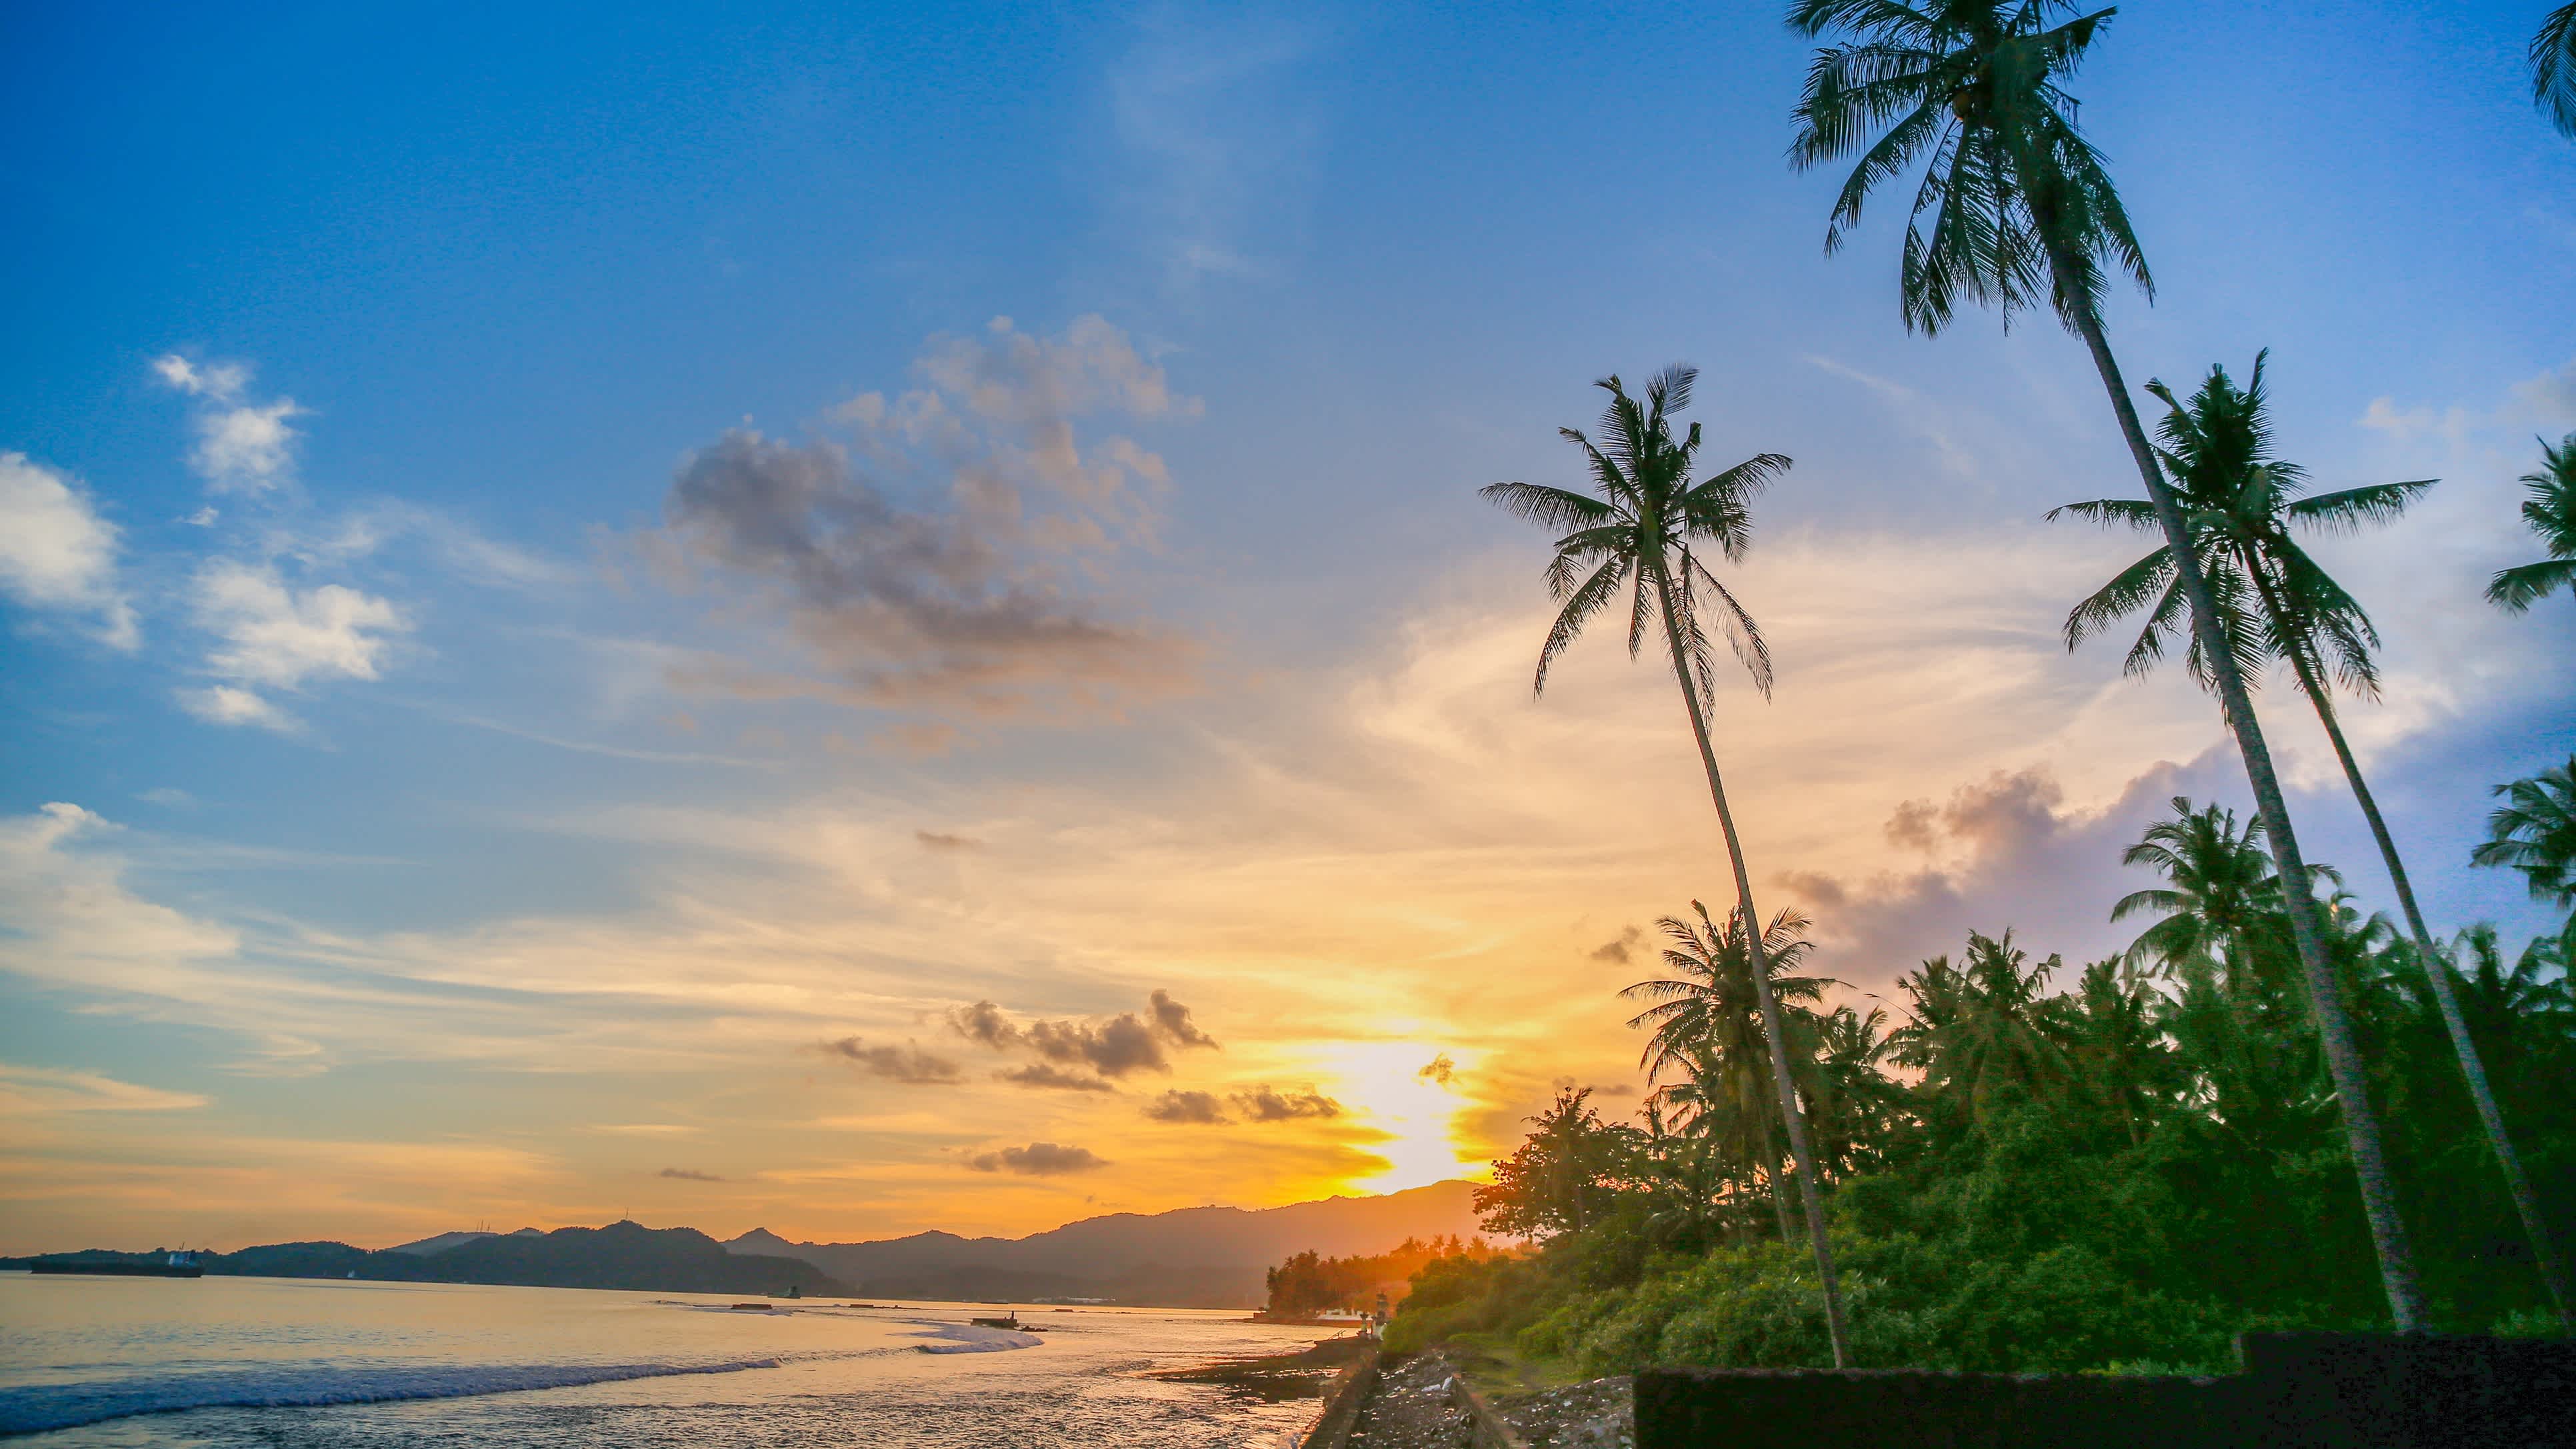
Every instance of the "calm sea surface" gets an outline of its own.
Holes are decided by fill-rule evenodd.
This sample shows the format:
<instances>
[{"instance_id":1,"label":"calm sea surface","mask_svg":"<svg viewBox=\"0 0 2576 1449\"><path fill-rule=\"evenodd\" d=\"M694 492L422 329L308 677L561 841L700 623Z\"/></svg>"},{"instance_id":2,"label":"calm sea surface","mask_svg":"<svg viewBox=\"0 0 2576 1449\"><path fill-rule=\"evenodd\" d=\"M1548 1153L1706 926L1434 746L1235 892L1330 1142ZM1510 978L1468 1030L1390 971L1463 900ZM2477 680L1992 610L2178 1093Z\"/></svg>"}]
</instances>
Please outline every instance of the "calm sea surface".
<instances>
[{"instance_id":1,"label":"calm sea surface","mask_svg":"<svg viewBox=\"0 0 2576 1449\"><path fill-rule=\"evenodd\" d=\"M1244 1323L1240 1314L1176 1310L1033 1309L1024 1317L1056 1326L1043 1336L971 1328L960 1304L873 1309L803 1302L765 1313L729 1311L730 1300L698 1295L243 1278L141 1280L0 1273L0 1432L42 1446L262 1446L271 1449L414 1445L850 1446L867 1445L1279 1446L1313 1414L1314 1400L1266 1403L1214 1387L1147 1380L1140 1373L1228 1355L1283 1351L1323 1336L1318 1331Z\"/></svg>"}]
</instances>

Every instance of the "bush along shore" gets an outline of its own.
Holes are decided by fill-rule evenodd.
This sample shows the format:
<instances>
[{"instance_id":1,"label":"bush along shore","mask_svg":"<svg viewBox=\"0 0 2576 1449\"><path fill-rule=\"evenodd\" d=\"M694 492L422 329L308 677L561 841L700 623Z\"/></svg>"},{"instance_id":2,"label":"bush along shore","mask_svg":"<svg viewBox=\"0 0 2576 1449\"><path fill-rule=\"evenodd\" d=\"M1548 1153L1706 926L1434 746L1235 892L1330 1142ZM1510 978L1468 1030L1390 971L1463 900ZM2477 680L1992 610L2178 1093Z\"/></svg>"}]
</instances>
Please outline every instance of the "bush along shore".
<instances>
[{"instance_id":1,"label":"bush along shore","mask_svg":"<svg viewBox=\"0 0 2576 1449\"><path fill-rule=\"evenodd\" d=\"M1894 1009L1826 1004L1836 984L1805 971L1811 922L1789 910L1767 923L1764 956L1796 1102L1808 1126L1856 1365L2021 1372L2228 1373L2240 1332L2386 1329L2386 1303L2313 1019L2304 1006L2280 874L2258 825L2182 799L2126 853L2145 887L2115 906L2140 932L2129 951L2078 967L2032 953L2007 929L1901 975ZM1664 920L1663 970L1626 988L1651 1090L1634 1123L1605 1119L1589 1089L1564 1089L1476 1199L1489 1233L1532 1244L1516 1254L1439 1257L1416 1273L1386 1336L1390 1352L1455 1342L1564 1380L1643 1366L1815 1367L1835 1362L1741 920L1697 912ZM2558 1334L2552 1297L2469 1096L2427 976L2439 971L2461 1012L2555 1240L2576 1235L2576 1010L2556 937L2511 948L2483 927L2440 943L2432 959L2383 919L2361 915L2322 869L2314 874L2341 994L2386 1118L2387 1171L2416 1239L2431 1326L2461 1333Z\"/></svg>"}]
</instances>

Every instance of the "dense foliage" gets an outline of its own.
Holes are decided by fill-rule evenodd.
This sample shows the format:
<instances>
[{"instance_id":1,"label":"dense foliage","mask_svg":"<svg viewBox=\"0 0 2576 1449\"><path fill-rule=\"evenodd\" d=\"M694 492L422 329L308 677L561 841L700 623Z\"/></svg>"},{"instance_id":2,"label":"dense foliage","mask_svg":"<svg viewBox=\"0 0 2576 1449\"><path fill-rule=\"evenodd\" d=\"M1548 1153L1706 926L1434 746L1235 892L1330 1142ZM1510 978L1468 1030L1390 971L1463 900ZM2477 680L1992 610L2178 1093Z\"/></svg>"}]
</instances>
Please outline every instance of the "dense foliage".
<instances>
[{"instance_id":1,"label":"dense foliage","mask_svg":"<svg viewBox=\"0 0 2576 1449\"><path fill-rule=\"evenodd\" d=\"M1372 1311L1380 1294L1399 1303L1409 1291L1409 1281L1432 1262L1446 1260L1479 1263L1498 1255L1482 1236L1463 1241L1455 1234L1426 1241L1410 1236L1396 1248L1384 1254L1323 1257L1311 1250L1297 1254L1267 1272L1266 1316L1277 1319L1307 1319L1331 1310Z\"/></svg>"},{"instance_id":2,"label":"dense foliage","mask_svg":"<svg viewBox=\"0 0 2576 1449\"><path fill-rule=\"evenodd\" d=\"M2223 1365L2233 1334L2252 1327L2384 1327L2386 1307L2291 942L2284 894L2258 827L2181 799L2124 858L2163 879L2116 904L2142 930L2126 953L2076 969L1998 933L1899 977L1902 1021L1827 1005L1800 965L1802 920L1774 921L1768 963L1788 1020L1799 1099L1815 1124L1856 1359L1864 1365L2017 1370ZM1660 1082L1635 1124L1606 1120L1581 1088L1563 1091L1477 1199L1489 1230L1537 1241L1527 1257L1427 1263L1390 1334L1397 1348L1461 1334L1605 1373L1647 1362L1787 1366L1827 1362L1826 1328L1776 1126L1745 1078L1768 1048L1747 982L1740 918L1711 933L1672 919L1666 976L1629 990L1664 1005L1636 1019ZM2334 958L2388 1126L2392 1163L2437 1321L2453 1330L2550 1328L2546 1296L2470 1104L2417 948L2339 895L2325 895ZM2442 960L2560 1243L2576 1234L2576 1007L2556 932L2515 952L2480 926L2441 947Z\"/></svg>"}]
</instances>

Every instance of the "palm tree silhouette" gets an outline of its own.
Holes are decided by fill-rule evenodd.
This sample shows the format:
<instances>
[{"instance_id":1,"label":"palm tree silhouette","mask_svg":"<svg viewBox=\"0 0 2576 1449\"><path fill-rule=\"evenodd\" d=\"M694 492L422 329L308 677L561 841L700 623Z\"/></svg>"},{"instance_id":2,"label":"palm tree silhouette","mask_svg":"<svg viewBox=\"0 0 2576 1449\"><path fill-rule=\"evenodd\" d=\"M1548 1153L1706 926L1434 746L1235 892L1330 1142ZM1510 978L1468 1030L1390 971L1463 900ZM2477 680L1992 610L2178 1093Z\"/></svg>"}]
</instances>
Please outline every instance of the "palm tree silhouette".
<instances>
[{"instance_id":1,"label":"palm tree silhouette","mask_svg":"<svg viewBox=\"0 0 2576 1449\"><path fill-rule=\"evenodd\" d=\"M1902 253L1901 305L1908 328L1937 333L1962 299L2012 312L2045 304L2086 343L2159 524L2177 555L2177 580L2274 849L2290 879L2306 875L2278 779L2214 593L2188 552L2189 525L2158 464L2104 332L2099 309L2115 272L2153 296L2143 252L2102 158L2075 125L2076 99L2063 87L2102 33L2113 11L2078 14L2063 0L1796 0L1788 24L1803 36L1850 35L1817 51L1793 116L1792 165L1802 169L1858 155L1833 208L1825 244L1836 251L1873 189L1924 162ZM2288 913L2396 1327L2411 1332L2424 1326L2423 1303L2354 1032L2339 996L2322 917L2312 900L2292 891Z\"/></svg>"},{"instance_id":2,"label":"palm tree silhouette","mask_svg":"<svg viewBox=\"0 0 2576 1449\"><path fill-rule=\"evenodd\" d=\"M1767 699L1773 679L1769 651L1751 617L1707 565L1702 549L1713 548L1729 562L1740 561L1751 543L1750 498L1792 465L1786 456L1762 453L1696 482L1691 481L1702 433L1696 422L1681 439L1672 433L1671 416L1687 407L1696 370L1677 364L1650 378L1643 400L1631 397L1615 375L1595 384L1611 396L1600 423L1600 443L1569 427L1559 432L1585 454L1594 494L1516 481L1489 485L1481 494L1519 517L1559 531L1546 582L1561 608L1543 644L1534 678L1534 693L1543 693L1549 667L1595 617L1630 591L1628 643L1632 658L1659 622L1729 853L1741 920L1758 921L1746 860L1710 741L1707 713L1714 703L1715 668L1711 643L1699 620L1703 603L1713 610L1736 655ZM1836 1368L1850 1364L1842 1305L1822 1211L1820 1183L1791 1074L1781 1012L1758 934L1745 930L1753 980L1768 1035L1774 1088L1799 1180Z\"/></svg>"},{"instance_id":3,"label":"palm tree silhouette","mask_svg":"<svg viewBox=\"0 0 2576 1449\"><path fill-rule=\"evenodd\" d=\"M1666 1093L1686 1114L1685 1126L1721 1140L1736 1166L1761 1175L1771 1188L1784 1242L1792 1236L1784 1186L1780 1181L1779 1112L1769 1074L1769 1039L1738 912L1730 912L1722 928L1710 921L1705 907L1694 900L1697 924L1669 915L1658 921L1670 944L1661 955L1670 976L1643 980L1620 990L1623 997L1652 1003L1626 1023L1650 1033L1639 1060L1650 1088L1678 1069L1687 1083ZM1813 947L1803 934L1813 922L1791 907L1776 913L1762 940L1771 993L1784 1018L1805 1017L1832 982L1829 978L1789 976Z\"/></svg>"},{"instance_id":4,"label":"palm tree silhouette","mask_svg":"<svg viewBox=\"0 0 2576 1449\"><path fill-rule=\"evenodd\" d=\"M2564 585L2576 594L2576 433L2567 434L2555 447L2542 438L2543 467L2520 477L2529 495L2519 509L2527 527L2541 539L2550 557L2540 561L2503 570L2494 575L2486 592L2488 601L2513 612L2523 612L2536 600ZM2571 89L2576 89L2576 68L2571 68Z\"/></svg>"},{"instance_id":5,"label":"palm tree silhouette","mask_svg":"<svg viewBox=\"0 0 2576 1449\"><path fill-rule=\"evenodd\" d=\"M2494 794L2508 800L2489 815L2489 840L2476 847L2471 857L2475 865L2511 868L2525 874L2531 897L2571 911L2561 934L2561 951L2576 963L2576 754L2564 766L2547 769L2538 775L2494 787Z\"/></svg>"},{"instance_id":6,"label":"palm tree silhouette","mask_svg":"<svg viewBox=\"0 0 2576 1449\"><path fill-rule=\"evenodd\" d=\"M2528 59L2533 71L2533 98L2563 134L2576 139L2576 2L2551 11L2529 46Z\"/></svg>"},{"instance_id":7,"label":"palm tree silhouette","mask_svg":"<svg viewBox=\"0 0 2576 1449\"><path fill-rule=\"evenodd\" d=\"M2294 528L2348 531L2397 518L2434 480L2379 484L2304 497L2305 471L2273 455L2264 379L2265 352L2258 354L2246 386L2238 388L2223 367L2214 367L2186 405L2159 381L2147 386L2170 410L2159 426L2159 457L2194 527L2196 555L2215 595L2229 601L2226 635L2247 671L2270 658L2284 659L2316 712L2377 844L2469 1093L2562 1322L2569 1316L2566 1284L2534 1197L2391 833L2341 728L2329 691L2328 670L2359 694L2377 695L2376 631L2363 608L2294 538ZM2151 669L2182 613L2171 547L2160 546L2071 610L2064 628L2069 647L2144 607L2149 617L2127 657L2132 673ZM2104 499L2051 510L2150 532L2158 526L2150 508L2138 500ZM2194 639L2188 664L2204 686L2212 674Z\"/></svg>"}]
</instances>

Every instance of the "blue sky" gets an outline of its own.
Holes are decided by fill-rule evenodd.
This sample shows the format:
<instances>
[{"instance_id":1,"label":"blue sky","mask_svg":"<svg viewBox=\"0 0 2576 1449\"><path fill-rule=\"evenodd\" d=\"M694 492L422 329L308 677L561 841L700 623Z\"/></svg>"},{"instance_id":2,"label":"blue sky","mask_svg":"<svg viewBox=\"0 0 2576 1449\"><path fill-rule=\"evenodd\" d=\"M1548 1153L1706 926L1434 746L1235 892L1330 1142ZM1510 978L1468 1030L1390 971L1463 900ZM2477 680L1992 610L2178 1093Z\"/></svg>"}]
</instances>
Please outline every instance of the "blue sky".
<instances>
[{"instance_id":1,"label":"blue sky","mask_svg":"<svg viewBox=\"0 0 2576 1449\"><path fill-rule=\"evenodd\" d=\"M1274 1201L1467 1169L1556 1078L1633 1084L1613 1001L1622 933L1719 886L1670 689L1596 640L1542 705L1527 699L1540 542L1471 496L1495 478L1570 479L1557 425L1591 420L1594 376L1694 361L1712 455L1793 454L1743 582L1783 661L1777 700L1732 697L1724 727L1763 889L1815 907L1832 969L1871 990L1975 924L2078 957L2115 945L2116 850L2171 793L2241 800L2212 712L2177 679L2123 682L2110 646L2063 657L2053 623L2129 546L2038 522L2051 504L2133 487L2081 349L2035 319L1909 338L1894 306L1898 216L1876 213L1839 258L1819 245L1834 180L1781 161L1804 48L1762 8L1044 7L126 7L94 4L0 19L0 117L18 220L0 235L0 446L54 511L0 607L7 839L27 886L6 900L8 1157L55 1185L0 1204L0 1239L54 1242L73 1222L162 1235L384 1239L482 1217L572 1222L626 1205L663 1220L853 1236L931 1225L1021 1230L1107 1207ZM2537 434L2576 428L2576 153L2526 103L2527 5L2127 6L2081 81L2086 125L2114 163L2160 286L2110 313L2130 378L2186 381L2268 346L2282 445L2325 486L2437 474L2445 481L2398 531L2322 545L2389 636L2387 699L2350 719L2441 925L2538 922L2511 878L2464 868L2492 783L2537 769L2576 742L2576 609L2496 617L2475 589L2531 549L2510 511ZM2311 842L2375 906L2384 893L2319 743L2278 686L2271 707ZM1168 1090L1255 1101L1263 1086L1330 1096L1343 1111L1188 1134L1142 1114ZM858 477L819 563L745 488ZM1100 1170L1020 1181L960 1164L1031 1139L1095 1147ZM1160 1065L1038 1053L1036 1022L1104 1031L1132 1016ZM961 1034L949 1012L988 999L1022 1028L1000 1045ZM1188 1005L1216 1048L1156 1024L1151 991ZM1113 1091L995 1077L1073 1062ZM1943 829L1900 841L1886 824L1926 800Z\"/></svg>"}]
</instances>

